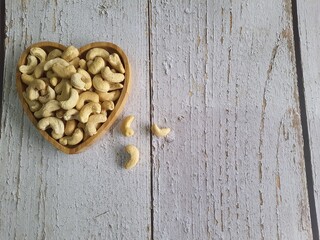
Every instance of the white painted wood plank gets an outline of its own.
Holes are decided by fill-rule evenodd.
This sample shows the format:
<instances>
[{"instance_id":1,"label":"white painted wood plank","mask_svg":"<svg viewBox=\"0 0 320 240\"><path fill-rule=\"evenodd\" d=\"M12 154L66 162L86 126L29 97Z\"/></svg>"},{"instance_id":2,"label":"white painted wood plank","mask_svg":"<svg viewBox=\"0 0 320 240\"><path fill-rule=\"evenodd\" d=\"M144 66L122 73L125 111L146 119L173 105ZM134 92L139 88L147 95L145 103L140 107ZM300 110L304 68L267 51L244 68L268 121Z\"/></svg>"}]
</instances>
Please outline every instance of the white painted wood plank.
<instances>
[{"instance_id":1,"label":"white painted wood plank","mask_svg":"<svg viewBox=\"0 0 320 240\"><path fill-rule=\"evenodd\" d=\"M320 161L319 163L320 155L320 112L319 108L320 104L320 99L319 94L320 90L320 86L319 82L320 78L320 42L319 44L320 28L319 24L320 18L320 3L317 1L297 1L300 39L301 43L301 58L304 77L305 99L309 133L309 141L311 152L311 158L313 170L314 193L318 223L320 223Z\"/></svg>"},{"instance_id":2,"label":"white painted wood plank","mask_svg":"<svg viewBox=\"0 0 320 240\"><path fill-rule=\"evenodd\" d=\"M44 1L31 0L19 1L6 1L6 25L7 29L4 89L4 104L0 144L1 155L0 160L0 239L147 239L150 235L150 139L145 127L150 117L149 106L148 56L147 1L123 1L119 0L109 1L70 1L66 0ZM133 114L137 117L134 126L138 134L128 140L120 135L117 125L95 145L82 154L69 156L57 151L40 137L22 111L15 89L15 70L19 55L29 44L44 40L57 41L65 45L72 44L79 47L93 41L111 41L122 47L127 54L131 63L133 83L132 93L122 115ZM122 148L129 143L135 144L141 151L141 163L132 171L126 171L120 166L127 157Z\"/></svg>"},{"instance_id":3,"label":"white painted wood plank","mask_svg":"<svg viewBox=\"0 0 320 240\"><path fill-rule=\"evenodd\" d=\"M175 2L156 0L152 2L152 97L153 121L162 126L170 126L175 134L168 139L153 139L153 179L154 239L312 239L304 164L303 143L299 112L299 106L292 29L291 1L183 1Z\"/></svg>"}]
</instances>

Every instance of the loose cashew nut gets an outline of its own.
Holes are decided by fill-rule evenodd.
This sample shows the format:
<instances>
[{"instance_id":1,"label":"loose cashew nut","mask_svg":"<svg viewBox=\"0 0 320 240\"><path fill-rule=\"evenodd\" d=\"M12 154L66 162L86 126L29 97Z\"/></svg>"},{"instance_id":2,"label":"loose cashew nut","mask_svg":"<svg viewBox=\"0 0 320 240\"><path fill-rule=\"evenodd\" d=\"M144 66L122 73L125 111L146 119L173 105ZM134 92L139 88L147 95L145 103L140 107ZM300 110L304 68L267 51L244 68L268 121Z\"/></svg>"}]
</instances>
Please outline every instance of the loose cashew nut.
<instances>
[{"instance_id":1,"label":"loose cashew nut","mask_svg":"<svg viewBox=\"0 0 320 240\"><path fill-rule=\"evenodd\" d=\"M33 74L36 79L37 77L37 79L41 77L43 75L44 71L44 66L46 62L45 61L40 63L39 63L34 70Z\"/></svg>"},{"instance_id":2,"label":"loose cashew nut","mask_svg":"<svg viewBox=\"0 0 320 240\"><path fill-rule=\"evenodd\" d=\"M72 135L70 136L63 137L59 139L59 143L63 145L76 145L82 141L83 137L83 133L81 129L80 128L76 128L78 129L75 129Z\"/></svg>"},{"instance_id":3,"label":"loose cashew nut","mask_svg":"<svg viewBox=\"0 0 320 240\"><path fill-rule=\"evenodd\" d=\"M79 118L79 111L76 109L69 109L71 110L67 110L64 114L63 118L67 121L75 119L78 120Z\"/></svg>"},{"instance_id":4,"label":"loose cashew nut","mask_svg":"<svg viewBox=\"0 0 320 240\"><path fill-rule=\"evenodd\" d=\"M38 111L41 107L42 106L40 102L36 100L29 100L29 99L26 94L27 93L23 92L23 96L29 107L29 109L33 112Z\"/></svg>"},{"instance_id":5,"label":"loose cashew nut","mask_svg":"<svg viewBox=\"0 0 320 240\"><path fill-rule=\"evenodd\" d=\"M64 78L71 78L72 74L76 73L76 70L74 66L72 65L66 66L66 67L63 65L59 63L55 63L54 65L53 63L52 69L59 77Z\"/></svg>"},{"instance_id":6,"label":"loose cashew nut","mask_svg":"<svg viewBox=\"0 0 320 240\"><path fill-rule=\"evenodd\" d=\"M94 75L99 73L105 66L105 62L102 57L96 57L93 62L92 62L88 68L88 70L91 74L95 74Z\"/></svg>"},{"instance_id":7,"label":"loose cashew nut","mask_svg":"<svg viewBox=\"0 0 320 240\"><path fill-rule=\"evenodd\" d=\"M105 93L103 92L100 92L98 93L100 101L103 102L108 100L111 101L115 101L120 97L120 93L122 93L118 90L110 92Z\"/></svg>"},{"instance_id":8,"label":"loose cashew nut","mask_svg":"<svg viewBox=\"0 0 320 240\"><path fill-rule=\"evenodd\" d=\"M139 160L139 152L138 148L137 148L133 145L127 145L125 148L126 151L129 155L130 153L130 159L126 162L124 167L126 168L124 169L130 169L134 167L135 167Z\"/></svg>"},{"instance_id":9,"label":"loose cashew nut","mask_svg":"<svg viewBox=\"0 0 320 240\"><path fill-rule=\"evenodd\" d=\"M83 123L89 122L88 121L89 117L92 113L97 114L99 114L101 111L101 105L99 103L91 102L86 104L82 107L82 108L79 113L79 121Z\"/></svg>"},{"instance_id":10,"label":"loose cashew nut","mask_svg":"<svg viewBox=\"0 0 320 240\"><path fill-rule=\"evenodd\" d=\"M26 85L30 85L35 79L32 75L24 74L22 74L21 77L22 82L26 84Z\"/></svg>"},{"instance_id":11,"label":"loose cashew nut","mask_svg":"<svg viewBox=\"0 0 320 240\"><path fill-rule=\"evenodd\" d=\"M101 70L101 74L104 79L110 82L114 83L118 83L123 81L125 77L124 76L122 73L116 73L112 72L110 68L108 66L106 67Z\"/></svg>"},{"instance_id":12,"label":"loose cashew nut","mask_svg":"<svg viewBox=\"0 0 320 240\"><path fill-rule=\"evenodd\" d=\"M90 116L86 125L86 131L89 136L92 136L97 133L97 127L99 123L104 123L107 119L106 115L102 114L95 114Z\"/></svg>"},{"instance_id":13,"label":"loose cashew nut","mask_svg":"<svg viewBox=\"0 0 320 240\"><path fill-rule=\"evenodd\" d=\"M60 102L61 106L61 108L67 110L71 109L75 107L79 98L79 95L77 90L73 88L71 88L69 98L67 100L63 101Z\"/></svg>"},{"instance_id":14,"label":"loose cashew nut","mask_svg":"<svg viewBox=\"0 0 320 240\"><path fill-rule=\"evenodd\" d=\"M168 135L170 133L171 129L169 128L164 128L160 129L156 124L154 124L151 126L151 130L154 135L158 137L164 137Z\"/></svg>"},{"instance_id":15,"label":"loose cashew nut","mask_svg":"<svg viewBox=\"0 0 320 240\"><path fill-rule=\"evenodd\" d=\"M27 98L28 96L29 100L34 100L38 99L39 95L39 90L42 90L46 88L46 84L43 80L39 79L36 79L30 83L26 90Z\"/></svg>"},{"instance_id":16,"label":"loose cashew nut","mask_svg":"<svg viewBox=\"0 0 320 240\"><path fill-rule=\"evenodd\" d=\"M77 89L81 90L85 90L83 91L87 90L85 88L85 82L83 81L82 80L83 75L79 73L76 73L72 75L71 78L71 85Z\"/></svg>"},{"instance_id":17,"label":"loose cashew nut","mask_svg":"<svg viewBox=\"0 0 320 240\"><path fill-rule=\"evenodd\" d=\"M56 93L60 93L61 94L56 97L58 101L64 101L70 98L70 92L72 87L69 81L64 79L64 80L61 81L55 88Z\"/></svg>"},{"instance_id":18,"label":"loose cashew nut","mask_svg":"<svg viewBox=\"0 0 320 240\"><path fill-rule=\"evenodd\" d=\"M108 82L102 79L101 75L95 75L92 81L93 87L100 92L108 92L110 88L110 86Z\"/></svg>"},{"instance_id":19,"label":"loose cashew nut","mask_svg":"<svg viewBox=\"0 0 320 240\"><path fill-rule=\"evenodd\" d=\"M133 122L134 118L134 116L130 115L126 117L123 121L120 128L123 135L127 137L133 136L134 132L134 131L131 127L131 123Z\"/></svg>"},{"instance_id":20,"label":"loose cashew nut","mask_svg":"<svg viewBox=\"0 0 320 240\"><path fill-rule=\"evenodd\" d=\"M77 121L73 119L71 120L70 120L66 122L64 134L68 136L69 136L73 133L76 128L77 124Z\"/></svg>"},{"instance_id":21,"label":"loose cashew nut","mask_svg":"<svg viewBox=\"0 0 320 240\"><path fill-rule=\"evenodd\" d=\"M125 70L118 54L114 53L109 56L108 61L112 67L116 69L119 72L124 74L125 72Z\"/></svg>"},{"instance_id":22,"label":"loose cashew nut","mask_svg":"<svg viewBox=\"0 0 320 240\"><path fill-rule=\"evenodd\" d=\"M37 58L35 56L29 55L27 58L27 64L25 65L21 65L19 68L20 72L22 73L29 74L33 73L33 72L36 67L38 63Z\"/></svg>"},{"instance_id":23,"label":"loose cashew nut","mask_svg":"<svg viewBox=\"0 0 320 240\"><path fill-rule=\"evenodd\" d=\"M44 117L39 121L37 125L40 130L45 130L49 127L53 129L52 133L51 133L53 138L58 139L62 137L64 133L64 125L63 121L55 117Z\"/></svg>"},{"instance_id":24,"label":"loose cashew nut","mask_svg":"<svg viewBox=\"0 0 320 240\"><path fill-rule=\"evenodd\" d=\"M34 111L34 116L37 118L49 117L53 116L53 112L59 110L60 108L60 103L56 100L51 100L49 101L41 107L41 109L35 112Z\"/></svg>"},{"instance_id":25,"label":"loose cashew nut","mask_svg":"<svg viewBox=\"0 0 320 240\"><path fill-rule=\"evenodd\" d=\"M55 58L61 57L62 53L62 51L58 49L55 49L50 52L49 53L47 57L47 61L51 60Z\"/></svg>"},{"instance_id":26,"label":"loose cashew nut","mask_svg":"<svg viewBox=\"0 0 320 240\"><path fill-rule=\"evenodd\" d=\"M44 62L46 60L47 54L44 50L38 47L34 47L30 49L30 54L34 56L39 59L40 63Z\"/></svg>"},{"instance_id":27,"label":"loose cashew nut","mask_svg":"<svg viewBox=\"0 0 320 240\"><path fill-rule=\"evenodd\" d=\"M85 81L85 85L84 87L87 91L88 90L92 87L92 80L90 74L85 70L80 68L76 71L82 75L81 81L82 80L84 83Z\"/></svg>"},{"instance_id":28,"label":"loose cashew nut","mask_svg":"<svg viewBox=\"0 0 320 240\"><path fill-rule=\"evenodd\" d=\"M79 97L78 101L76 105L76 109L80 110L83 106L85 102L94 102L98 103L99 101L99 95L97 93L93 92L84 92L80 94Z\"/></svg>"},{"instance_id":29,"label":"loose cashew nut","mask_svg":"<svg viewBox=\"0 0 320 240\"><path fill-rule=\"evenodd\" d=\"M86 70L87 69L86 60L82 59L80 59L78 65L79 63L79 67L82 69Z\"/></svg>"},{"instance_id":30,"label":"loose cashew nut","mask_svg":"<svg viewBox=\"0 0 320 240\"><path fill-rule=\"evenodd\" d=\"M90 50L89 50L86 55L86 59L87 61L95 59L97 57L101 57L106 61L107 61L109 56L109 52L102 48L94 48Z\"/></svg>"},{"instance_id":31,"label":"loose cashew nut","mask_svg":"<svg viewBox=\"0 0 320 240\"><path fill-rule=\"evenodd\" d=\"M46 94L43 96L39 96L39 98L38 98L41 103L46 103L51 100L55 99L55 91L49 86L46 87L47 94Z\"/></svg>"},{"instance_id":32,"label":"loose cashew nut","mask_svg":"<svg viewBox=\"0 0 320 240\"><path fill-rule=\"evenodd\" d=\"M55 64L59 64L65 67L69 66L70 64L65 60L61 58L55 58L53 59L52 59L46 62L44 66L44 70L46 71L50 70L53 66Z\"/></svg>"},{"instance_id":33,"label":"loose cashew nut","mask_svg":"<svg viewBox=\"0 0 320 240\"><path fill-rule=\"evenodd\" d=\"M79 56L79 50L73 46L68 46L70 47L67 47L63 53L62 52L61 58L65 59L68 62L72 61L75 58Z\"/></svg>"}]
</instances>

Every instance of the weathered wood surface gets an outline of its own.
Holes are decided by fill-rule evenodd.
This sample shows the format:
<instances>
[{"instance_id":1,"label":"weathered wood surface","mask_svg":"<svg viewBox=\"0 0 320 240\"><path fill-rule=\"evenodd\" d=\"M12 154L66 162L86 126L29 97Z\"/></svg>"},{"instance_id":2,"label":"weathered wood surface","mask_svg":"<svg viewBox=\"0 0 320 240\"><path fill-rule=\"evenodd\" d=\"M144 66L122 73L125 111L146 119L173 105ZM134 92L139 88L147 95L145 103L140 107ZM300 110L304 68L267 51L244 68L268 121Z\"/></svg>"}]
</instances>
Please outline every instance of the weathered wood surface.
<instances>
[{"instance_id":1,"label":"weathered wood surface","mask_svg":"<svg viewBox=\"0 0 320 240\"><path fill-rule=\"evenodd\" d=\"M313 173L314 191L315 202L318 220L317 219L318 225L320 222L320 147L320 117L319 112L320 100L319 96L320 90L320 44L319 40L320 32L320 27L319 23L320 19L320 1L297 1L298 5L297 5L299 21L299 32L301 44L301 58L304 81L305 95L306 108L309 132L309 140Z\"/></svg>"},{"instance_id":2,"label":"weathered wood surface","mask_svg":"<svg viewBox=\"0 0 320 240\"><path fill-rule=\"evenodd\" d=\"M6 1L7 27L3 113L0 146L0 239L149 239L281 239L312 239L306 183L293 40L291 5L290 1L168 1L120 1L116 0L72 1L65 0L45 1ZM14 71L19 55L30 43L47 40L80 46L92 41L113 41L126 51L132 66L133 89L123 115L135 114L136 136L126 139L120 136L118 125L97 144L82 154L70 156L59 152L43 140L23 113L15 92ZM141 163L131 172L122 170L121 164L126 157L122 148L128 142L138 146L141 152ZM149 138L150 114L152 122L170 127L174 130L167 139Z\"/></svg>"},{"instance_id":3,"label":"weathered wood surface","mask_svg":"<svg viewBox=\"0 0 320 240\"><path fill-rule=\"evenodd\" d=\"M178 5L174 2L155 0L152 4L152 37L151 41L152 63L152 97L153 121L164 126L171 126L175 133L169 142L162 139L153 139L153 179L154 239L198 239L312 239L304 164L303 143L299 112L299 104L293 40L291 5L289 1L180 1Z\"/></svg>"},{"instance_id":4,"label":"weathered wood surface","mask_svg":"<svg viewBox=\"0 0 320 240\"><path fill-rule=\"evenodd\" d=\"M150 137L145 127L150 117L149 107L148 54L147 1L114 1L110 2L102 1L39 1L35 0L23 1L6 1L6 25L7 29L3 108L3 113L0 146L1 151L0 166L0 239L147 239L150 235L150 156ZM123 114L135 114L136 118L135 126L139 134L127 140L119 134L118 124L95 145L85 152L78 155L67 155L59 152L42 138L22 111L15 88L15 70L19 55L29 44L45 40L56 41L66 45L71 44L79 47L93 41L110 41L116 43L126 52L132 67L132 76L134 83L128 103ZM127 172L120 166L127 157L122 148L129 143L134 143L141 151L141 161L138 168Z\"/></svg>"}]
</instances>

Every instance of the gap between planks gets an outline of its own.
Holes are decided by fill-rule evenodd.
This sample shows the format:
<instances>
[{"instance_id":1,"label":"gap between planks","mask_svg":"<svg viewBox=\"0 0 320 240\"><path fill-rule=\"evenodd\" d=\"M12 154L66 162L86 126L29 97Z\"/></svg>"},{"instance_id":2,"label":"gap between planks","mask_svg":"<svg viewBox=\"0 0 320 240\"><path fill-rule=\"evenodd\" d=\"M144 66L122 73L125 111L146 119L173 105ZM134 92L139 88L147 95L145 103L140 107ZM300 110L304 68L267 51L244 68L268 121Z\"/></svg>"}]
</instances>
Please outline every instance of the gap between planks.
<instances>
[{"instance_id":1,"label":"gap between planks","mask_svg":"<svg viewBox=\"0 0 320 240\"><path fill-rule=\"evenodd\" d=\"M5 4L5 0L1 1L0 2L0 137L1 139L2 127L2 108L3 104L2 101L4 76L4 71L5 45Z\"/></svg>"}]
</instances>

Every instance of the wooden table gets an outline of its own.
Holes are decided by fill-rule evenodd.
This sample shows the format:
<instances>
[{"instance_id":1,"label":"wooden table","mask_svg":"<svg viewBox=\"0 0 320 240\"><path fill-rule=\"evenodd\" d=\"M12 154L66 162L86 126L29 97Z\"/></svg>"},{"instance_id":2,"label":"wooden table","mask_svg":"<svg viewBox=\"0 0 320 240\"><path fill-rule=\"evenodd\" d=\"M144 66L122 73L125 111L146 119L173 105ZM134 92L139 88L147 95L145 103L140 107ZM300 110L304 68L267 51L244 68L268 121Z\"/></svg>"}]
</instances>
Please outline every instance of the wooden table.
<instances>
[{"instance_id":1,"label":"wooden table","mask_svg":"<svg viewBox=\"0 0 320 240\"><path fill-rule=\"evenodd\" d=\"M6 0L5 48L0 148L0 239L200 239L319 239L320 205L320 40L320 1L270 0L193 1L143 0L138 1L110 0L81 1L77 0ZM136 132L133 138L124 138L119 132L119 122L95 145L83 153L76 155L67 155L58 151L42 138L23 112L15 89L15 69L20 53L31 44L45 39L79 47L92 41L111 41L122 47L129 57L132 67L133 89L121 118L132 113L136 118L133 126ZM141 158L137 167L129 172L122 165L127 157L123 149L126 144L135 144L140 150ZM172 127L173 131L170 138L157 138L150 135L149 128L151 123Z\"/></svg>"}]
</instances>

